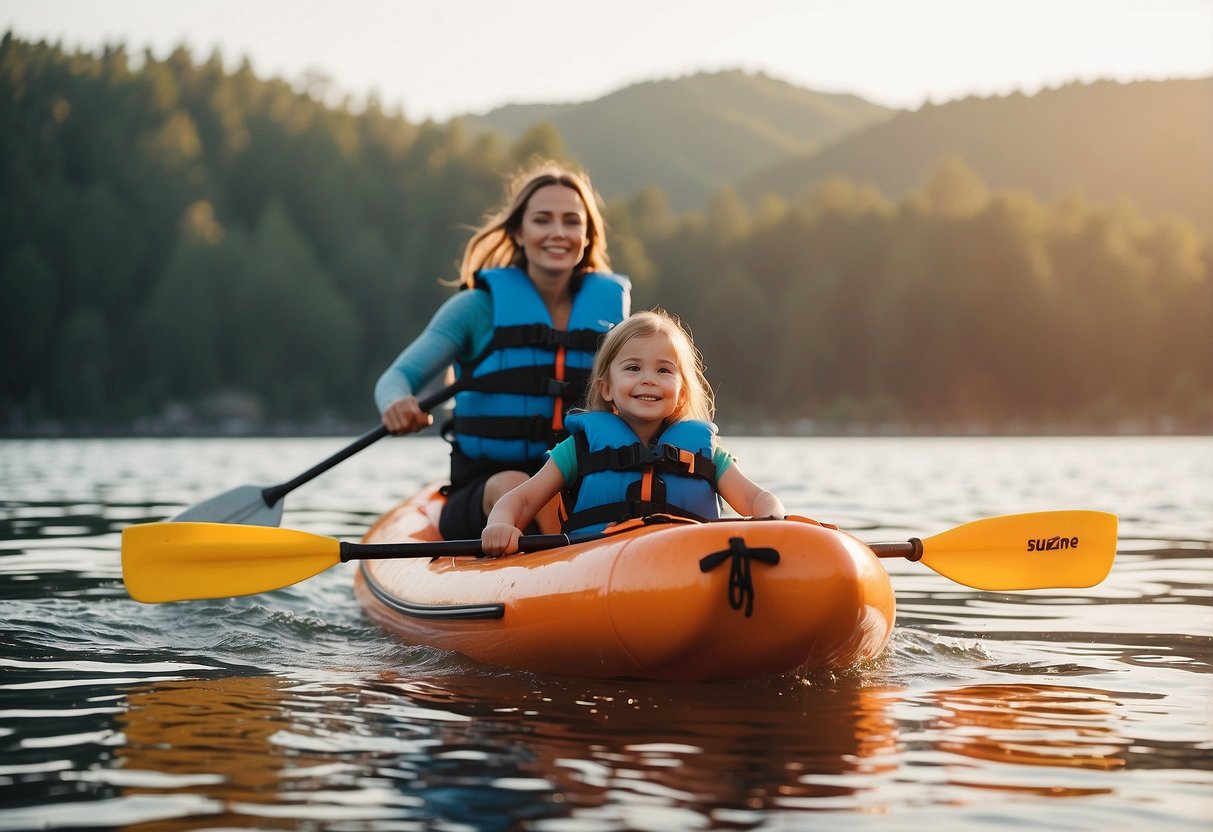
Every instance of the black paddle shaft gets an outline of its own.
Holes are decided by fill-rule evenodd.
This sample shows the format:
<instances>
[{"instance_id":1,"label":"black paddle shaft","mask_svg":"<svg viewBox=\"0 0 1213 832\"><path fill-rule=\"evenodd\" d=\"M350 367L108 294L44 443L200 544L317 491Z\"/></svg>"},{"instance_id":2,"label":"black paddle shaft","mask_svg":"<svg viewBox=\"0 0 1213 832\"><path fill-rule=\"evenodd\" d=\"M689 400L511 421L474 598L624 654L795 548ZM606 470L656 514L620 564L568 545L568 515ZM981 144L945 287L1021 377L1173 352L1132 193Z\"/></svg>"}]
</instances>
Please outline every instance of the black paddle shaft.
<instances>
[{"instance_id":1,"label":"black paddle shaft","mask_svg":"<svg viewBox=\"0 0 1213 832\"><path fill-rule=\"evenodd\" d=\"M454 556L482 556L481 540L453 540L449 541L432 541L365 544L340 542L340 561L345 562L352 560ZM577 541L564 534L524 535L519 540L520 552L535 552L565 546Z\"/></svg>"},{"instance_id":2,"label":"black paddle shaft","mask_svg":"<svg viewBox=\"0 0 1213 832\"><path fill-rule=\"evenodd\" d=\"M306 483L391 433L385 425L380 424L340 451L286 482L263 489L262 496L267 507L271 507L293 490ZM428 412L450 398L459 391L460 387L457 383L447 387L420 401L419 406L423 412Z\"/></svg>"},{"instance_id":3,"label":"black paddle shaft","mask_svg":"<svg viewBox=\"0 0 1213 832\"><path fill-rule=\"evenodd\" d=\"M915 537L904 543L881 543L869 544L869 548L880 558L904 558L910 561L916 561L920 560L924 552L922 541Z\"/></svg>"},{"instance_id":4,"label":"black paddle shaft","mask_svg":"<svg viewBox=\"0 0 1213 832\"><path fill-rule=\"evenodd\" d=\"M433 557L482 556L481 540L476 539L467 540L435 541L420 541L393 543L373 543L369 544L340 542L340 561ZM592 532L571 535L559 534L526 535L519 538L519 553L536 552L601 538L607 535L601 532ZM907 543L870 543L870 547L879 558L905 558L911 561L919 560L923 553L923 545L918 538L913 538Z\"/></svg>"}]
</instances>

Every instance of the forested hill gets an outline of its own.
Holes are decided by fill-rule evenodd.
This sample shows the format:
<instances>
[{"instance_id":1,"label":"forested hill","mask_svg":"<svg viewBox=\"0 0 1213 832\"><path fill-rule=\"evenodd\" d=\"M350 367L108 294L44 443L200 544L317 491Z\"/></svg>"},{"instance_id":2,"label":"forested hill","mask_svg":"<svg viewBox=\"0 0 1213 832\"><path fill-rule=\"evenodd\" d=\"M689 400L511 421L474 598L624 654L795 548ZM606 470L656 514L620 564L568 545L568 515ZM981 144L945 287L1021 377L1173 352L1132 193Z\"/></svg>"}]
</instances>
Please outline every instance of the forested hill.
<instances>
[{"instance_id":1,"label":"forested hill","mask_svg":"<svg viewBox=\"0 0 1213 832\"><path fill-rule=\"evenodd\" d=\"M590 102L555 105L511 105L482 115L462 118L469 131L494 130L514 140L542 121L554 125L572 153L594 174L596 184L608 199L652 186L662 190L675 210L701 209L709 195L749 174L794 154L811 152L871 124L884 121L895 112L855 96L812 92L760 74L731 71L636 84Z\"/></svg>"},{"instance_id":2,"label":"forested hill","mask_svg":"<svg viewBox=\"0 0 1213 832\"><path fill-rule=\"evenodd\" d=\"M469 231L501 197L503 176L536 156L559 156L562 137L550 126L533 128L514 143L470 132L462 122L416 125L375 105L331 107L279 80L257 78L247 63L230 71L218 55L199 61L184 47L165 57L132 58L119 45L93 55L7 36L0 40L0 434L100 431L145 433L219 429L360 431L377 419L371 392L375 379L445 299ZM716 389L722 425L824 430L1213 430L1213 253L1209 238L1180 216L1145 216L1130 199L1108 204L1077 193L1046 202L1028 191L994 188L954 153L902 199L839 175L824 179L789 201L770 193L749 204L730 188L715 190L699 211L678 212L653 180L606 205L612 266L634 279L634 309L662 304L691 326ZM590 169L606 192L625 192L615 173Z\"/></svg>"},{"instance_id":3,"label":"forested hill","mask_svg":"<svg viewBox=\"0 0 1213 832\"><path fill-rule=\"evenodd\" d=\"M248 63L228 72L219 54L200 62L183 46L164 58L131 56L119 45L94 55L20 40L7 33L0 45L0 341L0 423L125 424L175 408L189 423L210 413L311 424L322 414L367 413L373 378L450 292L437 281L452 277L466 231L501 194L500 172L521 164L500 142L471 143L456 129L413 125L371 103L363 113L326 106L281 80L256 78ZM529 142L519 153L545 150Z\"/></svg>"},{"instance_id":4,"label":"forested hill","mask_svg":"<svg viewBox=\"0 0 1213 832\"><path fill-rule=\"evenodd\" d=\"M897 199L919 187L932 167L949 154L957 154L991 186L1023 188L1046 200L1073 191L1102 202L1126 197L1147 213L1177 212L1210 232L1213 227L1213 78L1124 84L1110 81L1068 85L1029 96L1017 94L1002 97L970 98L899 114L819 150L784 159L739 181L738 190L751 199L771 191L792 197L814 182L834 174L873 185Z\"/></svg>"}]
</instances>

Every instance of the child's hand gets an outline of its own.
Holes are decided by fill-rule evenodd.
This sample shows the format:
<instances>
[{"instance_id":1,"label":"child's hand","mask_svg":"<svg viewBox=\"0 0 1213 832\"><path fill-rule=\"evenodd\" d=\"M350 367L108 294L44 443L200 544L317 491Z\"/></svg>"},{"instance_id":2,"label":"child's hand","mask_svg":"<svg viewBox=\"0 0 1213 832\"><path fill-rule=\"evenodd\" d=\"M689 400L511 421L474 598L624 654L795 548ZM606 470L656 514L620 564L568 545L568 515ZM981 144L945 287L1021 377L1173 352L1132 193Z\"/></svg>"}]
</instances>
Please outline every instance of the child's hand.
<instances>
[{"instance_id":1,"label":"child's hand","mask_svg":"<svg viewBox=\"0 0 1213 832\"><path fill-rule=\"evenodd\" d=\"M759 518L785 519L786 511L780 499L770 492L764 491L755 498L752 517Z\"/></svg>"},{"instance_id":2,"label":"child's hand","mask_svg":"<svg viewBox=\"0 0 1213 832\"><path fill-rule=\"evenodd\" d=\"M485 555L491 557L513 554L519 550L519 540L522 531L507 523L493 523L485 527L481 538L482 550Z\"/></svg>"},{"instance_id":3,"label":"child's hand","mask_svg":"<svg viewBox=\"0 0 1213 832\"><path fill-rule=\"evenodd\" d=\"M787 513L780 499L774 494L761 488L750 480L739 470L737 465L731 465L719 478L717 485L718 492L730 506L742 516L758 519L766 518L781 519L785 518Z\"/></svg>"}]
</instances>

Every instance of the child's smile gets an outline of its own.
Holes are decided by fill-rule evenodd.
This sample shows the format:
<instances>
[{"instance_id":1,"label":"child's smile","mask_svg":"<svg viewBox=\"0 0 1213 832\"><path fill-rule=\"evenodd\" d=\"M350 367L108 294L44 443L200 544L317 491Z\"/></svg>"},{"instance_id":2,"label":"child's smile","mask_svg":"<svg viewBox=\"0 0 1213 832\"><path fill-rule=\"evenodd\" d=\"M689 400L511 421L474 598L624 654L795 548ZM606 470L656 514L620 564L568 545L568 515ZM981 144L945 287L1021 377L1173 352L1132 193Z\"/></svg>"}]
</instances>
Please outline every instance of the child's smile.
<instances>
[{"instance_id":1,"label":"child's smile","mask_svg":"<svg viewBox=\"0 0 1213 832\"><path fill-rule=\"evenodd\" d=\"M628 341L610 366L604 385L603 398L612 404L619 415L646 442L676 410L680 401L683 382L676 353L668 338L663 333L650 336L638 336Z\"/></svg>"}]
</instances>

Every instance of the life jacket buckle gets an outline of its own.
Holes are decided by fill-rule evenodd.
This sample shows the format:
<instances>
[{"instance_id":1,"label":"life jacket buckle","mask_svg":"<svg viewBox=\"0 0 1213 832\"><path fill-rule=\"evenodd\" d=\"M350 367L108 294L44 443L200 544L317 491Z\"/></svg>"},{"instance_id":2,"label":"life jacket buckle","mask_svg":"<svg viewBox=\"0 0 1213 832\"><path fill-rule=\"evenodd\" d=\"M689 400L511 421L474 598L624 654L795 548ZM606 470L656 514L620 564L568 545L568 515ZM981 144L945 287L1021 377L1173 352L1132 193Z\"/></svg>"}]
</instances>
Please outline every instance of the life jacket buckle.
<instances>
[{"instance_id":1,"label":"life jacket buckle","mask_svg":"<svg viewBox=\"0 0 1213 832\"><path fill-rule=\"evenodd\" d=\"M615 463L616 470L633 470L652 463L656 458L653 452L637 443L614 449Z\"/></svg>"},{"instance_id":2,"label":"life jacket buckle","mask_svg":"<svg viewBox=\"0 0 1213 832\"><path fill-rule=\"evenodd\" d=\"M527 339L529 343L535 346L556 346L555 332L556 331L546 324L542 323L534 323L529 326Z\"/></svg>"},{"instance_id":3,"label":"life jacket buckle","mask_svg":"<svg viewBox=\"0 0 1213 832\"><path fill-rule=\"evenodd\" d=\"M678 471L687 469L687 465L678 448L669 444L664 444L658 447L659 455L656 461L662 464L663 470Z\"/></svg>"},{"instance_id":4,"label":"life jacket buckle","mask_svg":"<svg viewBox=\"0 0 1213 832\"><path fill-rule=\"evenodd\" d=\"M569 387L569 383L548 377L544 381L544 385L542 395L554 397L564 397Z\"/></svg>"}]
</instances>

